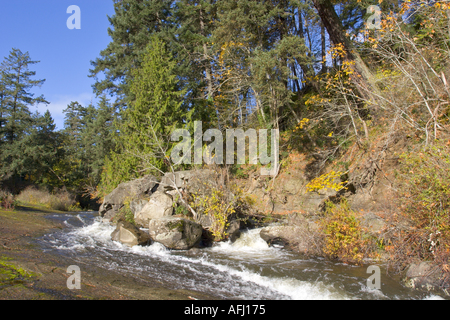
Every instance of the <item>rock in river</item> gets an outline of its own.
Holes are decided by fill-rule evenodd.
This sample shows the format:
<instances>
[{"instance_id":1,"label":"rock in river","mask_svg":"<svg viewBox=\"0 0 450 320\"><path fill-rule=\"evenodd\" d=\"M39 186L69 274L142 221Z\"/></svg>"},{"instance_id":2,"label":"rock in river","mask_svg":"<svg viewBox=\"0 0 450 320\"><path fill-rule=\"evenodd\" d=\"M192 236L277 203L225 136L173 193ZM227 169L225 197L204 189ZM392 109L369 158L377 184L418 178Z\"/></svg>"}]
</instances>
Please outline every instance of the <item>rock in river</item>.
<instances>
[{"instance_id":1,"label":"rock in river","mask_svg":"<svg viewBox=\"0 0 450 320\"><path fill-rule=\"evenodd\" d=\"M117 225L116 229L111 235L112 240L120 242L126 245L131 247L137 245L148 245L151 243L151 239L149 235L145 232L141 230L131 223L121 220Z\"/></svg>"},{"instance_id":2,"label":"rock in river","mask_svg":"<svg viewBox=\"0 0 450 320\"><path fill-rule=\"evenodd\" d=\"M161 191L157 191L151 195L149 200L141 210L135 214L135 220L136 224L143 226L148 226L149 220L161 218L167 216L171 216L173 213L173 201L171 196Z\"/></svg>"},{"instance_id":3,"label":"rock in river","mask_svg":"<svg viewBox=\"0 0 450 320\"><path fill-rule=\"evenodd\" d=\"M152 219L149 223L149 232L150 236L153 240L162 244L169 249L184 250L190 249L200 241L202 233L202 226L199 224L187 219L176 217L162 217L164 218Z\"/></svg>"},{"instance_id":4,"label":"rock in river","mask_svg":"<svg viewBox=\"0 0 450 320\"><path fill-rule=\"evenodd\" d=\"M143 196L147 196L152 194L152 189L158 185L157 181L155 177L151 175L147 175L139 179L127 182L121 184L109 194L105 197L103 202L99 210L100 217L103 217L104 221L110 221L119 211L124 205L125 201L131 201L135 199L139 198Z\"/></svg>"}]
</instances>

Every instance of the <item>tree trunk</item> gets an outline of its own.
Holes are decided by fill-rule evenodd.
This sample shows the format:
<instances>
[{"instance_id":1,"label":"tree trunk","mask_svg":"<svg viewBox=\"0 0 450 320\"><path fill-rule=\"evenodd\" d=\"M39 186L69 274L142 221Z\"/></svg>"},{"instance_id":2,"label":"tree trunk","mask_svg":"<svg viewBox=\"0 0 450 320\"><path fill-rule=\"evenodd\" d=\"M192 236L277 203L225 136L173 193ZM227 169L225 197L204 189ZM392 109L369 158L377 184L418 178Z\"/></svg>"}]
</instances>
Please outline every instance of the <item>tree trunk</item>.
<instances>
[{"instance_id":1,"label":"tree trunk","mask_svg":"<svg viewBox=\"0 0 450 320\"><path fill-rule=\"evenodd\" d=\"M377 100L375 95L380 93L376 85L374 77L350 40L346 35L346 31L343 26L330 0L312 0L318 12L320 18L328 33L330 38L334 45L339 44L343 44L346 54L345 61L353 61L355 64L355 72L351 77L352 82L355 84L361 97L367 100L370 100L375 103Z\"/></svg>"},{"instance_id":2,"label":"tree trunk","mask_svg":"<svg viewBox=\"0 0 450 320\"><path fill-rule=\"evenodd\" d=\"M213 88L211 70L209 63L208 57L207 46L206 42L203 42L203 49L204 59L207 61L205 65L205 73L207 85L207 99L208 99L212 98L213 94ZM200 29L202 37L206 38L204 19L203 15L203 11L201 8L199 11L200 18L199 16L200 25Z\"/></svg>"},{"instance_id":3,"label":"tree trunk","mask_svg":"<svg viewBox=\"0 0 450 320\"><path fill-rule=\"evenodd\" d=\"M325 72L326 70L326 42L325 31L325 27L323 23L321 23L321 49L322 59L321 72Z\"/></svg>"},{"instance_id":4,"label":"tree trunk","mask_svg":"<svg viewBox=\"0 0 450 320\"><path fill-rule=\"evenodd\" d=\"M314 76L313 78L314 72L311 67L302 63L299 63L303 73L304 79L306 79L310 76L310 79L308 79L313 86L317 91L319 90L319 86L318 82L314 80ZM304 41L305 41L304 30L303 18L301 13L301 9L299 7L298 9L298 14L299 28L297 31L297 35ZM309 37L309 45L310 50L312 47L311 40Z\"/></svg>"}]
</instances>

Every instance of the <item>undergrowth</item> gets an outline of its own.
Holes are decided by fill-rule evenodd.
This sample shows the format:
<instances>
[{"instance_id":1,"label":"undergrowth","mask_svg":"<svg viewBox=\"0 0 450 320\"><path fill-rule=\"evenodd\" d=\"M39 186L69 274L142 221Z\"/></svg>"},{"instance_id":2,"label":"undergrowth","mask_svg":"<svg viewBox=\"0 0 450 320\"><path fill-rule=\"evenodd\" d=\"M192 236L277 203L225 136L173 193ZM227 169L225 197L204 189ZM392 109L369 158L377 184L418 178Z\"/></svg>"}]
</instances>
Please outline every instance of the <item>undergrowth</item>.
<instances>
[{"instance_id":1,"label":"undergrowth","mask_svg":"<svg viewBox=\"0 0 450 320\"><path fill-rule=\"evenodd\" d=\"M77 211L80 205L75 201L75 197L67 191L63 190L51 193L46 190L42 190L32 187L28 187L19 194L16 198L16 200L25 203L36 205L41 205L47 208L55 210L64 211Z\"/></svg>"},{"instance_id":2,"label":"undergrowth","mask_svg":"<svg viewBox=\"0 0 450 320\"><path fill-rule=\"evenodd\" d=\"M13 195L11 193L1 190L0 191L0 209L10 210L14 210L15 206L17 205L17 201L15 200Z\"/></svg>"},{"instance_id":3,"label":"undergrowth","mask_svg":"<svg viewBox=\"0 0 450 320\"><path fill-rule=\"evenodd\" d=\"M408 228L398 228L392 237L390 245L386 248L390 255L390 266L398 271L402 271L410 264L419 260L432 261L441 268L443 284L450 285L450 160L450 147L448 143L438 141L433 145L426 146L419 149L404 153L400 156L401 168L397 178L399 194L398 200L400 209L399 213L392 216L393 223L408 226Z\"/></svg>"},{"instance_id":4,"label":"undergrowth","mask_svg":"<svg viewBox=\"0 0 450 320\"><path fill-rule=\"evenodd\" d=\"M322 250L325 256L342 261L357 264L361 264L365 258L369 258L373 259L378 257L376 250L376 241L374 237L370 236L365 228L360 225L358 214L350 209L349 204L344 199L339 206L327 201L325 214L321 221L322 228L325 238Z\"/></svg>"}]
</instances>

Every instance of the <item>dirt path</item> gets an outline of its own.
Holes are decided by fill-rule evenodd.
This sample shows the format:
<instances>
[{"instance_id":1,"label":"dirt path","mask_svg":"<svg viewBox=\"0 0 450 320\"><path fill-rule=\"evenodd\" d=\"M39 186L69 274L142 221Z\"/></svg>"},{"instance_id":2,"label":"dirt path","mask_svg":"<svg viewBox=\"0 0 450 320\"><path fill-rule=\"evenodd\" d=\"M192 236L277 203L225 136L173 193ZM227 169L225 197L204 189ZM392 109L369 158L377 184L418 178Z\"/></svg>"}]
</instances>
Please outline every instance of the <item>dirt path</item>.
<instances>
[{"instance_id":1,"label":"dirt path","mask_svg":"<svg viewBox=\"0 0 450 320\"><path fill-rule=\"evenodd\" d=\"M184 290L173 290L164 288L162 284L156 280L152 283L143 283L134 278L126 277L116 272L74 262L62 257L45 253L32 239L65 227L56 221L45 218L47 215L61 212L25 206L20 206L14 211L0 211L0 299L37 299L41 300L82 299L110 299L181 300L187 300L193 297L200 299L212 299L202 293ZM66 273L68 266L76 263L82 271L81 284L81 290L71 290L67 288L67 280L71 274Z\"/></svg>"}]
</instances>

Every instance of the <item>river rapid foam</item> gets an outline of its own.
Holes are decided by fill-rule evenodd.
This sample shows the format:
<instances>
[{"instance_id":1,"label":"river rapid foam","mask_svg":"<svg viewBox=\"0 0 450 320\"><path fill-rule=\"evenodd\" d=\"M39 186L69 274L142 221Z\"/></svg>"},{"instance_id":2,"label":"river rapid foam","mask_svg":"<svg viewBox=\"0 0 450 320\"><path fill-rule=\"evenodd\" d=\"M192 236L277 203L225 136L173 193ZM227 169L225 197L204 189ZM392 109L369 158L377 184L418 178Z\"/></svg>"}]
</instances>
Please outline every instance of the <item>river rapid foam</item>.
<instances>
[{"instance_id":1,"label":"river rapid foam","mask_svg":"<svg viewBox=\"0 0 450 320\"><path fill-rule=\"evenodd\" d=\"M65 230L46 235L38 240L45 250L69 257L76 261L92 264L102 268L118 271L140 280L156 279L169 288L196 290L220 299L243 299L247 300L262 299L274 300L279 299L287 300L314 299L439 299L439 296L414 291L404 287L383 274L381 290L369 289L366 285L369 275L364 267L356 267L319 259L308 259L280 248L270 247L259 236L260 229L247 230L235 243L226 242L220 243L210 248L194 249L187 251L173 251L156 242L149 246L135 246L131 248L111 240L111 234L116 227L103 223L91 213L76 213L78 214L53 215L49 218L59 220L67 226Z\"/></svg>"}]
</instances>

